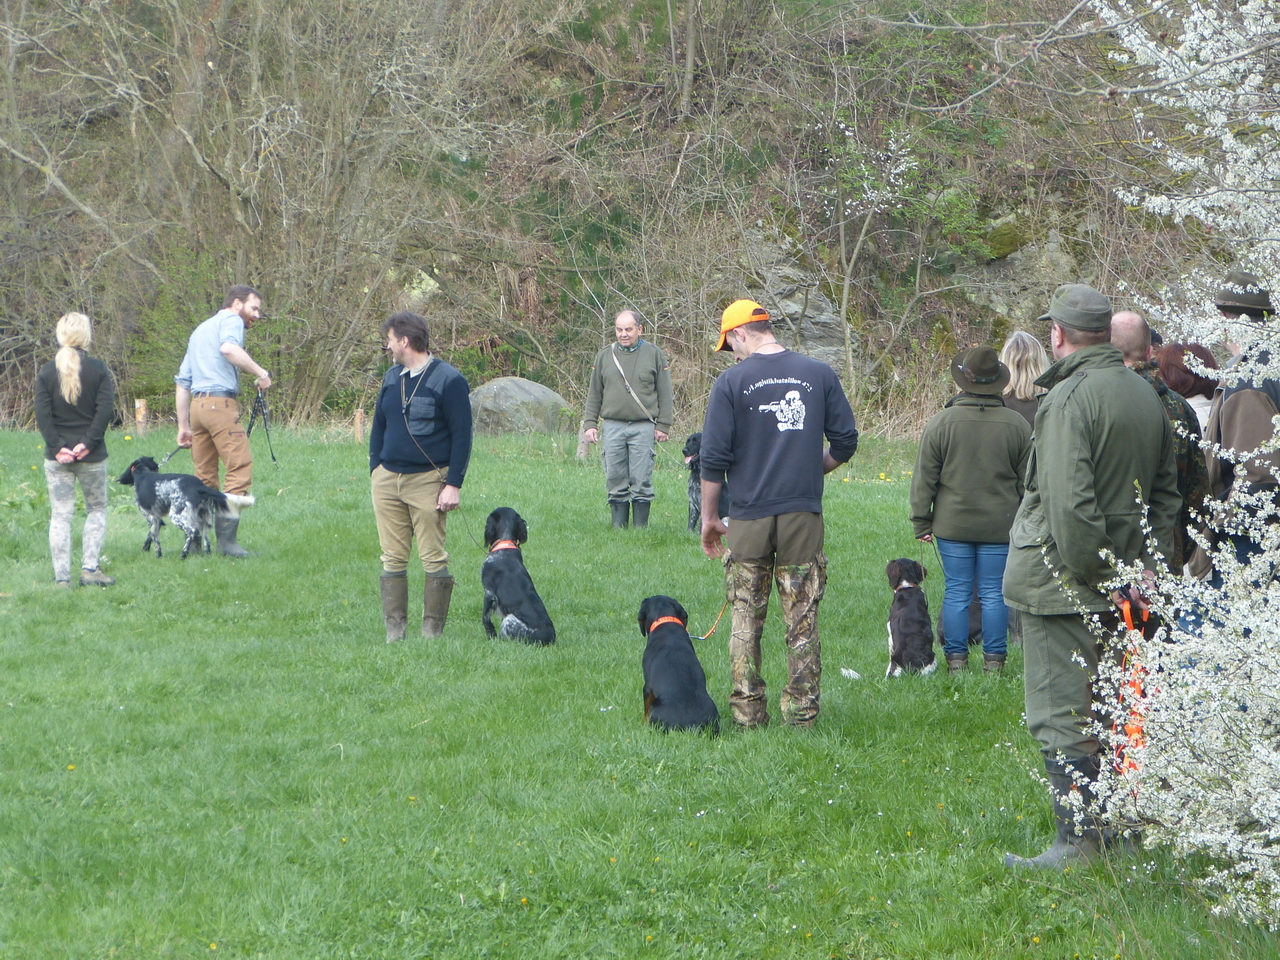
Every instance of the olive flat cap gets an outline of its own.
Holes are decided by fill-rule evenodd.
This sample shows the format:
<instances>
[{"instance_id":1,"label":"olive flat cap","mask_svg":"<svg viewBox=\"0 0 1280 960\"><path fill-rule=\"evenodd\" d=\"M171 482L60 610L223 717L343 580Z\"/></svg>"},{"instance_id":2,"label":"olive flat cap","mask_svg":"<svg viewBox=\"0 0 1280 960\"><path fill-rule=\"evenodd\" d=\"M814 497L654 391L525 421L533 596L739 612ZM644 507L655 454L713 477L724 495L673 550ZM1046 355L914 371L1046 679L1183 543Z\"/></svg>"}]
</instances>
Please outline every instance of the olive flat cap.
<instances>
[{"instance_id":1,"label":"olive flat cap","mask_svg":"<svg viewBox=\"0 0 1280 960\"><path fill-rule=\"evenodd\" d=\"M1082 284L1063 284L1054 291L1048 312L1040 317L1040 321L1049 320L1084 331L1100 331L1109 330L1112 316L1112 309L1109 299L1095 288Z\"/></svg>"},{"instance_id":2,"label":"olive flat cap","mask_svg":"<svg viewBox=\"0 0 1280 960\"><path fill-rule=\"evenodd\" d=\"M1256 275L1237 270L1228 274L1221 289L1215 295L1214 302L1219 308L1234 309L1272 313L1273 309L1268 290L1261 287L1260 279Z\"/></svg>"}]
</instances>

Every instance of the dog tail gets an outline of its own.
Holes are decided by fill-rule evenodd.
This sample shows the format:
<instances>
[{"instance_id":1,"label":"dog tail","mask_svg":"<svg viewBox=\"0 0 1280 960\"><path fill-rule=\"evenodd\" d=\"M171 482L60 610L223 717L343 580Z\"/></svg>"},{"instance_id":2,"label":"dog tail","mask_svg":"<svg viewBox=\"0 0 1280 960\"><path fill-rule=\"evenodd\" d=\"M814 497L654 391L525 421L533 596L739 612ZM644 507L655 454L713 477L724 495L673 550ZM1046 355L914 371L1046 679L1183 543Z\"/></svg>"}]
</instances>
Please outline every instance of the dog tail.
<instances>
[{"instance_id":1,"label":"dog tail","mask_svg":"<svg viewBox=\"0 0 1280 960\"><path fill-rule=\"evenodd\" d=\"M252 506L255 502L255 498L250 495L243 495L225 494L225 505L220 505L220 510L225 513L231 516L239 516L241 507Z\"/></svg>"}]
</instances>

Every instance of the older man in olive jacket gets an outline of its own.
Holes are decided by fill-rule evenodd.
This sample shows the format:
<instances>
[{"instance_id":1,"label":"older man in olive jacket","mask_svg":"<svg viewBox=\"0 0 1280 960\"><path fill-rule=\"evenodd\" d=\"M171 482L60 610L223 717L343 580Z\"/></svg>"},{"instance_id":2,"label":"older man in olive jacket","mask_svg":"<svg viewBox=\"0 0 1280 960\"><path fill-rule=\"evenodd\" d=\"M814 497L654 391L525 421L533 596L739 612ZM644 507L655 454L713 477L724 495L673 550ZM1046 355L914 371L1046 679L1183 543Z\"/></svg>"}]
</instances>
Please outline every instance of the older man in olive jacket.
<instances>
[{"instance_id":1,"label":"older man in olive jacket","mask_svg":"<svg viewBox=\"0 0 1280 960\"><path fill-rule=\"evenodd\" d=\"M1103 839L1096 817L1088 812L1102 763L1100 742L1087 726L1096 708L1093 688L1102 649L1080 611L1098 614L1105 630L1118 625L1117 606L1127 598L1106 589L1117 573L1103 553L1154 569L1153 545L1165 557L1171 556L1174 526L1180 509L1172 428L1156 394L1142 378L1125 367L1120 351L1109 342L1112 311L1108 298L1087 285L1067 284L1055 290L1048 315L1055 363L1035 383L1050 390L1037 412L1024 498L1013 523L1004 582L1005 601L1023 613L1024 673L1027 724L1031 733L1043 746L1058 835L1050 849L1032 859L1007 856L1006 865L1054 868L1099 854ZM1087 809L1078 828L1075 807L1067 798L1078 789ZM1141 529L1144 503L1156 543L1148 544Z\"/></svg>"}]
</instances>

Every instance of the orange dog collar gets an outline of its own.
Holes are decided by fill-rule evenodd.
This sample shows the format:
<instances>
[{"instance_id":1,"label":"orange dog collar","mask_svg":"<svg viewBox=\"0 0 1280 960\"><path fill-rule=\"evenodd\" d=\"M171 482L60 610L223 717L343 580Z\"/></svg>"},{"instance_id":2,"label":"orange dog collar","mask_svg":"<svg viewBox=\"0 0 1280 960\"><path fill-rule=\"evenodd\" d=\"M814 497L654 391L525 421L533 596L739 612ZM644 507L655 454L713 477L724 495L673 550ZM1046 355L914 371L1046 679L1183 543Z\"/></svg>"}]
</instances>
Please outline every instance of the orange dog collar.
<instances>
[{"instance_id":1,"label":"orange dog collar","mask_svg":"<svg viewBox=\"0 0 1280 960\"><path fill-rule=\"evenodd\" d=\"M489 552L491 553L499 550L512 549L517 549L520 547L515 541L507 539L509 540L501 540L494 543Z\"/></svg>"},{"instance_id":2,"label":"orange dog collar","mask_svg":"<svg viewBox=\"0 0 1280 960\"><path fill-rule=\"evenodd\" d=\"M686 625L679 618L672 616L666 616L656 619L651 625L649 629L649 633L652 633L655 629L664 624L669 623L677 624L683 627Z\"/></svg>"}]
</instances>

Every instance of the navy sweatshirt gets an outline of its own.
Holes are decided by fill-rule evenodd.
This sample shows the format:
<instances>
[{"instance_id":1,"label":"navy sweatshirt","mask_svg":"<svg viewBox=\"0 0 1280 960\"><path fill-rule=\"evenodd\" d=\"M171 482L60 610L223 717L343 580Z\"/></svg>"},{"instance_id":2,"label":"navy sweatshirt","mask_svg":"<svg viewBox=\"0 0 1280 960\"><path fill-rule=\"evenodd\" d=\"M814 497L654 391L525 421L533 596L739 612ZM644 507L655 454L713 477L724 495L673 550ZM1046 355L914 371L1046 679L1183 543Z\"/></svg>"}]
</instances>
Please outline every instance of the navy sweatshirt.
<instances>
[{"instance_id":1,"label":"navy sweatshirt","mask_svg":"<svg viewBox=\"0 0 1280 960\"><path fill-rule=\"evenodd\" d=\"M407 375L401 365L393 365L384 378L370 434L370 472L380 465L395 473L415 473L447 468L445 484L460 488L464 480L472 447L472 416L467 382L458 370L438 358L433 358L424 371L415 377Z\"/></svg>"},{"instance_id":2,"label":"navy sweatshirt","mask_svg":"<svg viewBox=\"0 0 1280 960\"><path fill-rule=\"evenodd\" d=\"M702 479L714 482L727 482L732 493L732 519L756 519L795 512L822 513L824 435L829 442L832 458L846 463L856 452L858 435L852 410L834 369L821 361L786 350L771 354L756 353L724 372L713 385L703 428L701 455Z\"/></svg>"}]
</instances>

